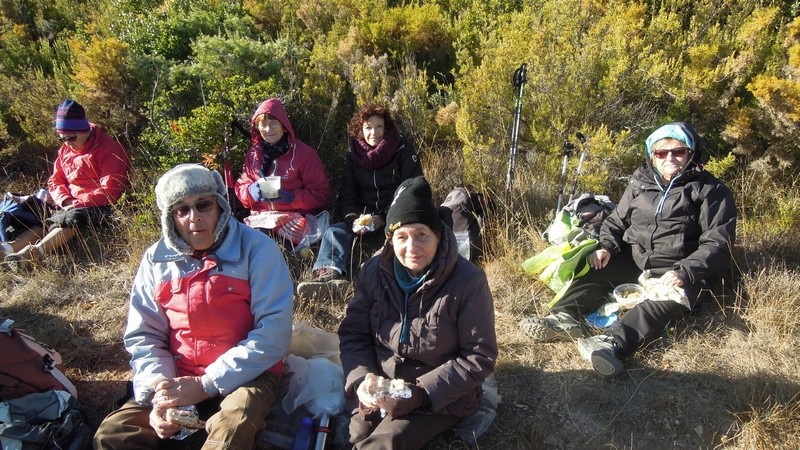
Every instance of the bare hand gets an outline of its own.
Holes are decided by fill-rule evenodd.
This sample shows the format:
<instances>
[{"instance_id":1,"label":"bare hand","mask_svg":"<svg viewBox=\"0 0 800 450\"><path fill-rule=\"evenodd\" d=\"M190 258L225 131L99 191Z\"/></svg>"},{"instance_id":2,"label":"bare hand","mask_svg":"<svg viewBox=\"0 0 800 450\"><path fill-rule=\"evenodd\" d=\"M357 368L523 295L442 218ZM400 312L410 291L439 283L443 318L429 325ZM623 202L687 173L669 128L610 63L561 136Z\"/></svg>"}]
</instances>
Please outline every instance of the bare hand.
<instances>
[{"instance_id":1,"label":"bare hand","mask_svg":"<svg viewBox=\"0 0 800 450\"><path fill-rule=\"evenodd\" d=\"M601 269L605 267L608 263L610 261L611 255L606 249L601 248L592 253L588 257L588 262L590 266L594 269Z\"/></svg>"},{"instance_id":2,"label":"bare hand","mask_svg":"<svg viewBox=\"0 0 800 450\"><path fill-rule=\"evenodd\" d=\"M671 286L682 287L684 284L683 280L680 277L675 271L669 271L660 277L660 281L663 285L667 286Z\"/></svg>"},{"instance_id":3,"label":"bare hand","mask_svg":"<svg viewBox=\"0 0 800 450\"><path fill-rule=\"evenodd\" d=\"M176 434L180 431L181 427L180 425L171 423L165 420L165 416L166 410L170 407L160 406L155 406L155 404L149 415L149 421L150 425L161 439L167 439Z\"/></svg>"},{"instance_id":4,"label":"bare hand","mask_svg":"<svg viewBox=\"0 0 800 450\"><path fill-rule=\"evenodd\" d=\"M365 378L365 380L360 383L356 392L358 398L360 403L361 404L369 408L378 408L377 402L369 391L369 387L374 381L377 377L373 374L368 374Z\"/></svg>"},{"instance_id":5,"label":"bare hand","mask_svg":"<svg viewBox=\"0 0 800 450\"><path fill-rule=\"evenodd\" d=\"M163 380L156 385L153 401L153 405L166 408L188 405L196 405L210 397L204 392L200 377L179 377L177 378Z\"/></svg>"}]
</instances>

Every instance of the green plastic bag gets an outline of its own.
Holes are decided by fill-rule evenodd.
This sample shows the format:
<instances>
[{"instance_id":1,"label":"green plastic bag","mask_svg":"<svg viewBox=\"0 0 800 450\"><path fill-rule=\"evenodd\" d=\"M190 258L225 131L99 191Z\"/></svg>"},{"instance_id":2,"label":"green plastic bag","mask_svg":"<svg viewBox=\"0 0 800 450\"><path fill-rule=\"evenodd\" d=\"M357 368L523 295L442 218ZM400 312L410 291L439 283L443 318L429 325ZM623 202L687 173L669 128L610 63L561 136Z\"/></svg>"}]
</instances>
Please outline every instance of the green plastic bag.
<instances>
[{"instance_id":1,"label":"green plastic bag","mask_svg":"<svg viewBox=\"0 0 800 450\"><path fill-rule=\"evenodd\" d=\"M556 293L554 297L548 304L550 308L554 307L563 296L566 291L574 280L588 273L590 267L586 261L589 254L597 248L599 242L594 239L586 239L576 243L567 242L550 246L538 254L528 259L522 263L523 269L528 273L537 277Z\"/></svg>"}]
</instances>

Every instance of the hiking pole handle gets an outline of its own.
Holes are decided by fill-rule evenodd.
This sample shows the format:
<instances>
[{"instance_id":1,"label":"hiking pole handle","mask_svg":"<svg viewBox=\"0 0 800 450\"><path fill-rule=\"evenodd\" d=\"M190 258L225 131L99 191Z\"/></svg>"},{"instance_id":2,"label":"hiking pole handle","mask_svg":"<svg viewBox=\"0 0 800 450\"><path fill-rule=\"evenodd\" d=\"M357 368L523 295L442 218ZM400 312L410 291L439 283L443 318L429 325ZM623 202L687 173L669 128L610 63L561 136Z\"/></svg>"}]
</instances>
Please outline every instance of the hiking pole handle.
<instances>
[{"instance_id":1,"label":"hiking pole handle","mask_svg":"<svg viewBox=\"0 0 800 450\"><path fill-rule=\"evenodd\" d=\"M563 145L563 155L560 179L559 185L559 189L557 199L557 203L555 211L556 216L560 210L562 205L563 195L563 191L565 186L566 180L567 168L568 160L572 153L575 147L571 142L565 141Z\"/></svg>"},{"instance_id":2,"label":"hiking pole handle","mask_svg":"<svg viewBox=\"0 0 800 450\"><path fill-rule=\"evenodd\" d=\"M251 137L249 132L245 129L239 121L238 119L234 118L231 122L231 128L239 132L244 138L248 139Z\"/></svg>"},{"instance_id":3,"label":"hiking pole handle","mask_svg":"<svg viewBox=\"0 0 800 450\"><path fill-rule=\"evenodd\" d=\"M527 64L523 63L519 68L515 70L513 78L513 84L515 88L517 88L521 91L522 85L527 82Z\"/></svg>"},{"instance_id":4,"label":"hiking pole handle","mask_svg":"<svg viewBox=\"0 0 800 450\"><path fill-rule=\"evenodd\" d=\"M524 84L527 82L527 64L523 63L515 72L513 78L513 85L517 90L515 110L509 154L508 169L505 190L506 198L509 199L512 187L518 150L518 144L519 126L521 117L522 97Z\"/></svg>"},{"instance_id":5,"label":"hiking pole handle","mask_svg":"<svg viewBox=\"0 0 800 450\"><path fill-rule=\"evenodd\" d=\"M586 153L585 149L583 149L580 154L575 177L569 198L567 202L568 203L572 201L576 192L579 178L582 173L582 165L585 159Z\"/></svg>"}]
</instances>

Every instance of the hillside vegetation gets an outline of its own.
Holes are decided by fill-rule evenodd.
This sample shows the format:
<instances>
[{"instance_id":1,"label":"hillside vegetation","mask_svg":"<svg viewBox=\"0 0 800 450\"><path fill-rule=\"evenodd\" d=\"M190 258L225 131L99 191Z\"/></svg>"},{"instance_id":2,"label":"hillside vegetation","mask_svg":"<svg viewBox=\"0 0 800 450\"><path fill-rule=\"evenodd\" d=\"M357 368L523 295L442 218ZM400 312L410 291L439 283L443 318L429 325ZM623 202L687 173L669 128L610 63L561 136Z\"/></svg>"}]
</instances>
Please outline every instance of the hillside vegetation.
<instances>
[{"instance_id":1,"label":"hillside vegetation","mask_svg":"<svg viewBox=\"0 0 800 450\"><path fill-rule=\"evenodd\" d=\"M484 264L494 296L501 352L496 373L502 402L493 426L477 443L484 449L582 448L800 449L800 245L793 239L800 234L800 1L712 0L689 1L493 0L390 1L384 0L90 0L86 1L2 0L0 14L0 190L29 193L44 184L58 144L52 126L56 105L69 96L86 106L90 120L100 124L128 147L134 160L133 187L116 209L111 231L85 233L68 250L31 274L0 273L0 315L12 318L61 352L94 424L113 408L130 373L121 339L129 287L143 250L160 235L152 188L158 176L176 163L192 161L218 167L220 150L227 142L238 168L248 143L229 128L232 119L247 119L260 101L275 95L283 100L299 138L318 149L335 187L346 143L345 126L356 107L369 99L386 103L420 150L425 173L440 201L453 186L467 184L489 193L496 205L487 230L492 246ZM619 196L634 168L643 162L643 139L660 124L675 120L691 121L707 140L708 169L733 188L740 214L733 269L713 301L647 348L618 380L598 379L571 343L533 345L516 326L524 315L541 314L552 293L521 270L520 263L546 246L540 235L554 211L564 142L589 152L577 189ZM515 103L512 74L526 62L529 76L524 86L516 177L509 196L504 190ZM344 313L344 303L296 304L296 318L334 332ZM452 434L436 439L428 448L465 448ZM308 269L308 261L288 257L296 279ZM570 174L574 174L577 158L570 159Z\"/></svg>"}]
</instances>

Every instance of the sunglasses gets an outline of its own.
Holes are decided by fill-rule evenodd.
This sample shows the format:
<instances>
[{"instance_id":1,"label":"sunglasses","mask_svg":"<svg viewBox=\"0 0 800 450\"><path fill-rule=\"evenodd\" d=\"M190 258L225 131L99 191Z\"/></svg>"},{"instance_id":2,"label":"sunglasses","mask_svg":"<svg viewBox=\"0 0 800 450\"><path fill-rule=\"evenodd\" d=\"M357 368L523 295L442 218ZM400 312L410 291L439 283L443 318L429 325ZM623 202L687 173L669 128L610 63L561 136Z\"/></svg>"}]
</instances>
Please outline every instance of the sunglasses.
<instances>
[{"instance_id":1,"label":"sunglasses","mask_svg":"<svg viewBox=\"0 0 800 450\"><path fill-rule=\"evenodd\" d=\"M78 137L78 135L72 135L70 136L59 136L58 139L59 141L64 142L70 142L75 141Z\"/></svg>"},{"instance_id":2,"label":"sunglasses","mask_svg":"<svg viewBox=\"0 0 800 450\"><path fill-rule=\"evenodd\" d=\"M201 199L193 205L183 205L172 209L171 211L174 216L178 218L183 218L188 217L192 209L194 209L199 213L205 213L210 211L213 209L216 202L214 200L206 199Z\"/></svg>"},{"instance_id":3,"label":"sunglasses","mask_svg":"<svg viewBox=\"0 0 800 450\"><path fill-rule=\"evenodd\" d=\"M692 152L690 149L685 147L679 147L681 148L653 150L653 154L655 158L662 159L666 159L670 152L674 157L679 158L683 157Z\"/></svg>"}]
</instances>

